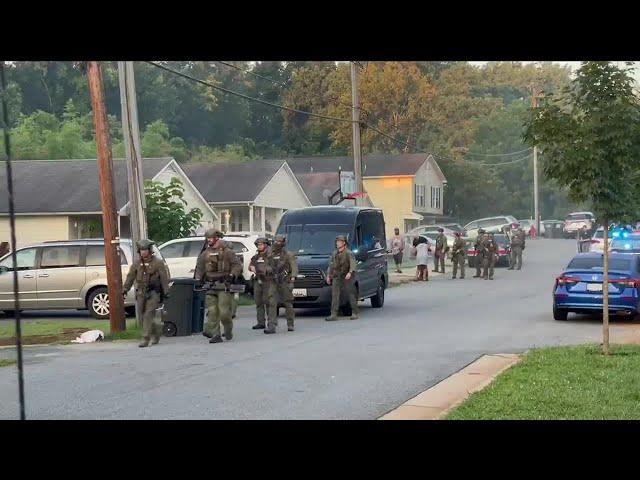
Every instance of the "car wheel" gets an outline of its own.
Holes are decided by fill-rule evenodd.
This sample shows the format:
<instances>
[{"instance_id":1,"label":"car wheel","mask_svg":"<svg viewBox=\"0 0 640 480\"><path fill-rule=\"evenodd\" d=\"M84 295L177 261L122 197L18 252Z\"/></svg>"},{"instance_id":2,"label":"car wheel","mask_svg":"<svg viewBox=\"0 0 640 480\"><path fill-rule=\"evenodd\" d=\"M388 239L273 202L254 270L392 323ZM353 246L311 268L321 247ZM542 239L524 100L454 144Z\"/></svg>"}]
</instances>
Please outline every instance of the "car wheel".
<instances>
[{"instance_id":1,"label":"car wheel","mask_svg":"<svg viewBox=\"0 0 640 480\"><path fill-rule=\"evenodd\" d=\"M384 280L380 279L377 292L375 296L371 297L371 306L374 308L382 308L384 304L385 298L385 289Z\"/></svg>"},{"instance_id":2,"label":"car wheel","mask_svg":"<svg viewBox=\"0 0 640 480\"><path fill-rule=\"evenodd\" d=\"M568 317L568 311L564 309L558 309L554 304L553 309L553 314L554 320L561 321L566 321Z\"/></svg>"},{"instance_id":3,"label":"car wheel","mask_svg":"<svg viewBox=\"0 0 640 480\"><path fill-rule=\"evenodd\" d=\"M172 337L177 335L177 330L176 325L172 322L164 322L163 326L163 330L164 336L168 337Z\"/></svg>"},{"instance_id":4,"label":"car wheel","mask_svg":"<svg viewBox=\"0 0 640 480\"><path fill-rule=\"evenodd\" d=\"M99 287L91 292L87 300L87 308L92 316L97 319L109 319L109 299L107 287Z\"/></svg>"}]
</instances>

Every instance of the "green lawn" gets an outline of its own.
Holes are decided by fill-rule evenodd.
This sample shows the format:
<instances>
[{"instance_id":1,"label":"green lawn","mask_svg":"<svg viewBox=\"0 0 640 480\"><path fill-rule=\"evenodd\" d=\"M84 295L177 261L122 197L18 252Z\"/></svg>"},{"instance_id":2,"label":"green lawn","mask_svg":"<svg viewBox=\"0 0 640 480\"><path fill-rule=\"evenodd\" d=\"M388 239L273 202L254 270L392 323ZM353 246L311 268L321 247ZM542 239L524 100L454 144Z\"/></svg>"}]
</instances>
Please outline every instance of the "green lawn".
<instances>
[{"instance_id":1,"label":"green lawn","mask_svg":"<svg viewBox=\"0 0 640 480\"><path fill-rule=\"evenodd\" d=\"M15 360L1 359L0 360L0 368L3 367L14 365L16 362Z\"/></svg>"},{"instance_id":2,"label":"green lawn","mask_svg":"<svg viewBox=\"0 0 640 480\"><path fill-rule=\"evenodd\" d=\"M65 330L78 329L89 330L98 329L104 332L107 340L138 338L140 335L140 329L136 327L136 322L134 318L127 318L127 331L112 335L109 334L110 329L108 320L95 320L88 318L87 319L71 320L33 320L23 321L21 325L23 338L30 337L48 337L43 339L43 343L62 342L67 342L80 335L80 333L68 335L64 335ZM0 326L0 340L4 339L8 339L15 336L15 322L3 322Z\"/></svg>"},{"instance_id":3,"label":"green lawn","mask_svg":"<svg viewBox=\"0 0 640 480\"><path fill-rule=\"evenodd\" d=\"M601 355L599 347L593 344L573 347L559 347L536 349L528 353L521 362L500 375L486 388L472 395L459 407L445 418L453 420L472 419L476 420L483 419L640 419L640 345L613 345L609 357Z\"/></svg>"}]
</instances>

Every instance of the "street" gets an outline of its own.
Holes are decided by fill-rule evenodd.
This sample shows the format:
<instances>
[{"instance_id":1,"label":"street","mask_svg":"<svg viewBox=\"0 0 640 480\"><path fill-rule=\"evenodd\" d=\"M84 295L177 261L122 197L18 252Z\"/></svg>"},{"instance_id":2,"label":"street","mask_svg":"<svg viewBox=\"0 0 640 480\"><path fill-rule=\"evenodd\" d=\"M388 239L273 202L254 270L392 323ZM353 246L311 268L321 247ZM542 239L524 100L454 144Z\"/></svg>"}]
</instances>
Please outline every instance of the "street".
<instances>
[{"instance_id":1,"label":"street","mask_svg":"<svg viewBox=\"0 0 640 480\"><path fill-rule=\"evenodd\" d=\"M117 342L80 345L25 348L25 390L27 419L375 419L487 353L518 353L532 347L600 341L601 329L600 319L571 316L567 322L555 322L551 315L551 293L554 280L577 250L575 240L528 240L521 272L497 268L494 282L471 278L475 270L467 269L466 280L450 280L451 265L447 263L447 274L425 283L405 285L388 290L384 309L372 309L366 301L358 321L325 322L319 312L300 312L294 333L286 332L286 320L281 316L277 335L267 336L250 328L255 322L255 308L240 307L235 323L234 340L211 346L203 336L162 338L160 345L141 350L135 342ZM0 368L0 419L18 419L18 400L16 367ZM14 349L0 350L0 358L16 358ZM614 325L623 326L632 320L614 320ZM612 330L612 343L616 341L616 326Z\"/></svg>"}]
</instances>

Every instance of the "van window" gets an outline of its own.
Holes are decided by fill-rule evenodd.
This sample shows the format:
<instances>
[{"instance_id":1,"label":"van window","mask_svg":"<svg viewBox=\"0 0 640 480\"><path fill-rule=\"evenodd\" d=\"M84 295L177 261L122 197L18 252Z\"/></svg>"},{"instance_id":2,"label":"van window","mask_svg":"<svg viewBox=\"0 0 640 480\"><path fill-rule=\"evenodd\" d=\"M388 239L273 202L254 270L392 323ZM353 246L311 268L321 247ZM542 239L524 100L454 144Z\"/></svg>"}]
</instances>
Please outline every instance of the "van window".
<instances>
[{"instance_id":1,"label":"van window","mask_svg":"<svg viewBox=\"0 0 640 480\"><path fill-rule=\"evenodd\" d=\"M104 253L104 245L87 245L86 262L86 266L105 266L106 264ZM127 265L126 257L120 248L118 248L118 252L120 257L120 261L121 265Z\"/></svg>"},{"instance_id":2,"label":"van window","mask_svg":"<svg viewBox=\"0 0 640 480\"><path fill-rule=\"evenodd\" d=\"M81 246L77 245L73 246L62 246L44 247L42 253L40 268L55 268L78 267L80 266L80 260Z\"/></svg>"},{"instance_id":3,"label":"van window","mask_svg":"<svg viewBox=\"0 0 640 480\"><path fill-rule=\"evenodd\" d=\"M35 268L36 258L36 248L27 248L16 252L17 266L17 271L27 270L31 270ZM9 271L13 271L13 261L11 256L9 256L0 262L0 266L6 267Z\"/></svg>"},{"instance_id":4,"label":"van window","mask_svg":"<svg viewBox=\"0 0 640 480\"><path fill-rule=\"evenodd\" d=\"M347 235L350 242L354 239L349 238L351 227L348 225L306 224L307 225L287 225L285 229L285 234L287 238L287 245L292 253L299 255L330 255L335 249L335 238L339 235Z\"/></svg>"},{"instance_id":5,"label":"van window","mask_svg":"<svg viewBox=\"0 0 640 480\"><path fill-rule=\"evenodd\" d=\"M359 240L358 248L367 251L377 250L383 248L386 243L384 228L384 224L382 216L379 212L371 211L366 211L359 214L360 232L361 237Z\"/></svg>"}]
</instances>

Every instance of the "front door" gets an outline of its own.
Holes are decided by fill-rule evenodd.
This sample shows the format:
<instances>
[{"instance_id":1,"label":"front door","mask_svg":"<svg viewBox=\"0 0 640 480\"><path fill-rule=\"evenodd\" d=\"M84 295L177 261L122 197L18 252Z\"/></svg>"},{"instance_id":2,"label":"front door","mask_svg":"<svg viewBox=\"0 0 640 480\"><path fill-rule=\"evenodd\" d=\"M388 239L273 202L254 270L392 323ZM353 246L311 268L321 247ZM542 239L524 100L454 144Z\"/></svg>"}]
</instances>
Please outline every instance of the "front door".
<instances>
[{"instance_id":1,"label":"front door","mask_svg":"<svg viewBox=\"0 0 640 480\"><path fill-rule=\"evenodd\" d=\"M86 270L83 259L85 246L74 245L40 247L42 251L39 269L37 273L38 309L79 308L84 307L84 300L80 296L86 280Z\"/></svg>"},{"instance_id":2,"label":"front door","mask_svg":"<svg viewBox=\"0 0 640 480\"><path fill-rule=\"evenodd\" d=\"M32 309L36 308L37 298L37 285L36 266L37 248L25 248L16 252L17 261L19 298L21 309ZM9 256L0 263L0 310L15 310L13 288L13 268L12 257Z\"/></svg>"}]
</instances>

